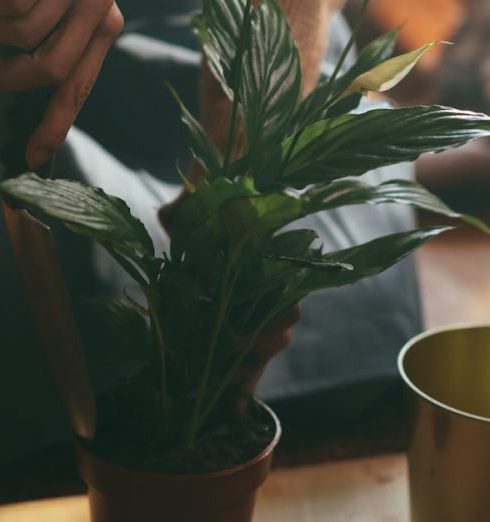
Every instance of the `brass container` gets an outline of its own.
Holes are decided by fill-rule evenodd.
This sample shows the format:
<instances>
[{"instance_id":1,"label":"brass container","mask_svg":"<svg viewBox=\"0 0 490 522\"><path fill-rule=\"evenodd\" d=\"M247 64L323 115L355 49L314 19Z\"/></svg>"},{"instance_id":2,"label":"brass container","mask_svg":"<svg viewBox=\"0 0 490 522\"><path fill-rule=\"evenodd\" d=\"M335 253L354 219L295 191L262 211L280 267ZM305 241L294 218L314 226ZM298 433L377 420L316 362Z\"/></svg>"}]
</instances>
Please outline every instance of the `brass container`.
<instances>
[{"instance_id":1,"label":"brass container","mask_svg":"<svg viewBox=\"0 0 490 522\"><path fill-rule=\"evenodd\" d=\"M432 330L413 339L404 347L399 357L399 369L410 390L410 434L408 455L412 522L490 522L490 326L456 326Z\"/></svg>"}]
</instances>

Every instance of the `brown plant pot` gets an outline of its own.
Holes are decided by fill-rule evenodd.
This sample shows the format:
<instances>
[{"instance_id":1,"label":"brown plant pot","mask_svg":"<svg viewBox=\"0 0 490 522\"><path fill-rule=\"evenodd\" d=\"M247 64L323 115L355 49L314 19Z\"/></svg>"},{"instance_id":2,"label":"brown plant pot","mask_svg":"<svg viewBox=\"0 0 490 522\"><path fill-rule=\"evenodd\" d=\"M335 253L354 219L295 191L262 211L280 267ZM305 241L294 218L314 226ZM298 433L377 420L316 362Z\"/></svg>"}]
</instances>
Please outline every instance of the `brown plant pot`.
<instances>
[{"instance_id":1,"label":"brown plant pot","mask_svg":"<svg viewBox=\"0 0 490 522\"><path fill-rule=\"evenodd\" d=\"M281 436L281 428L278 418L271 409L261 403L261 405L271 417L275 426L275 433L272 442L259 454L248 462L222 471L198 475L167 475L130 469L99 458L78 444L77 449L80 473L87 485L92 522L252 522L257 490L266 479L270 469L273 452Z\"/></svg>"}]
</instances>

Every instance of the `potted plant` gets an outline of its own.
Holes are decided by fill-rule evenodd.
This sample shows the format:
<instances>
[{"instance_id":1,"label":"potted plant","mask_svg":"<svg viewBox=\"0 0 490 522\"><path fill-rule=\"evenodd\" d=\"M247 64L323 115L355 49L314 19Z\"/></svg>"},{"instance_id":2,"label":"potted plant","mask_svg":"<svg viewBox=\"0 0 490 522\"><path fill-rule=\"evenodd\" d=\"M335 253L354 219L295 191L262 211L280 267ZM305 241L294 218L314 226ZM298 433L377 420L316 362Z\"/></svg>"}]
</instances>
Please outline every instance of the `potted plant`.
<instances>
[{"instance_id":1,"label":"potted plant","mask_svg":"<svg viewBox=\"0 0 490 522\"><path fill-rule=\"evenodd\" d=\"M99 400L97 432L93 440L78 440L81 471L89 486L93 521L177 521L250 522L256 490L266 477L272 452L280 434L280 426L272 411L246 394L242 378L260 337L274 319L315 290L344 286L382 272L449 227L431 227L395 234L338 252L324 252L313 230L287 230L286 226L309 214L349 205L393 203L411 205L449 218L462 219L487 232L486 226L476 219L456 213L416 183L394 180L374 187L358 177L371 169L417 158L421 153L441 151L490 134L490 117L439 106L373 110L362 114L352 114L367 91L383 92L399 83L435 42L402 56L390 59L398 31L391 31L362 50L354 67L340 74L355 33L331 76L306 97L302 97L300 61L286 19L274 0L204 0L204 12L193 21L210 69L233 104L225 151L221 152L175 94L190 134L192 152L206 174L198 187L183 177L190 196L176 209L172 222L171 252L157 253L143 224L133 217L126 203L99 190L73 181L43 179L32 173L2 182L0 191L8 201L60 220L71 230L102 245L142 289L146 303L136 303L129 295L97 304L139 363L131 379Z\"/></svg>"}]
</instances>

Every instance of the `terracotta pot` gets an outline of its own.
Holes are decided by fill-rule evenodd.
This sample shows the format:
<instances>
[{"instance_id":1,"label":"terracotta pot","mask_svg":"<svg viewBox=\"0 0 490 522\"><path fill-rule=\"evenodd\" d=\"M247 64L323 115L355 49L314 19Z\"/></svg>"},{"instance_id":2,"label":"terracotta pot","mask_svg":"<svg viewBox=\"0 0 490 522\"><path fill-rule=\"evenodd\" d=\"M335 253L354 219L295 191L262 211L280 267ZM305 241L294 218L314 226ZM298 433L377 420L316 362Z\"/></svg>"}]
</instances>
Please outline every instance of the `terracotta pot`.
<instances>
[{"instance_id":1,"label":"terracotta pot","mask_svg":"<svg viewBox=\"0 0 490 522\"><path fill-rule=\"evenodd\" d=\"M266 406L261 404L273 420L276 430L272 442L257 456L244 464L218 472L198 475L176 476L134 470L103 460L79 445L77 449L80 472L88 487L88 492L92 522L251 522L254 509L257 490L266 479L270 469L273 451L280 438L281 426L275 414Z\"/></svg>"}]
</instances>

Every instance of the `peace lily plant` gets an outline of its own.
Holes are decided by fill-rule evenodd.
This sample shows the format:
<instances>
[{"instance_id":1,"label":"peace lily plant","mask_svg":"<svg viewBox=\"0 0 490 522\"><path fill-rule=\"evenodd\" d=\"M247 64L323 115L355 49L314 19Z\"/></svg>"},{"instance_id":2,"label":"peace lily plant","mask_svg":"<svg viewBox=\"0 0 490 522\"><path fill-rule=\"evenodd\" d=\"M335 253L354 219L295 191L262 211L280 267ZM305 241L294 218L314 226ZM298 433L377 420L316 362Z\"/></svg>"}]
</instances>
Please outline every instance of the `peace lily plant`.
<instances>
[{"instance_id":1,"label":"peace lily plant","mask_svg":"<svg viewBox=\"0 0 490 522\"><path fill-rule=\"evenodd\" d=\"M146 425L140 443L154 452L181 451L192 459L202 440L227 424L227 405L242 392L235 385L235 377L243 368L258 339L271 320L316 290L344 286L385 270L449 227L421 228L384 237L344 250L329 252L319 244L314 230L284 230L287 226L308 215L351 205L392 203L412 206L451 218L462 219L486 231L485 225L473 218L456 213L416 183L398 179L373 186L359 176L378 167L414 160L423 153L439 152L490 134L490 119L484 115L438 106L372 110L361 114L352 114L367 91L384 92L400 82L435 42L407 54L391 59L398 31L392 31L362 49L354 66L342 73L344 61L354 42L355 33L332 74L307 96L302 97L302 76L298 52L284 15L273 0L264 0L257 6L250 0L204 0L203 12L193 21L210 69L233 104L225 152L221 152L180 100L183 121L189 130L192 153L207 175L198 187L185 180L190 195L175 212L169 253L156 252L145 226L133 216L124 201L75 181L42 179L32 172L1 183L1 194L11 202L61 220L71 231L101 244L142 289L147 302L139 305L126 295L100 304L141 368L126 392L137 406L121 425Z\"/></svg>"}]
</instances>

